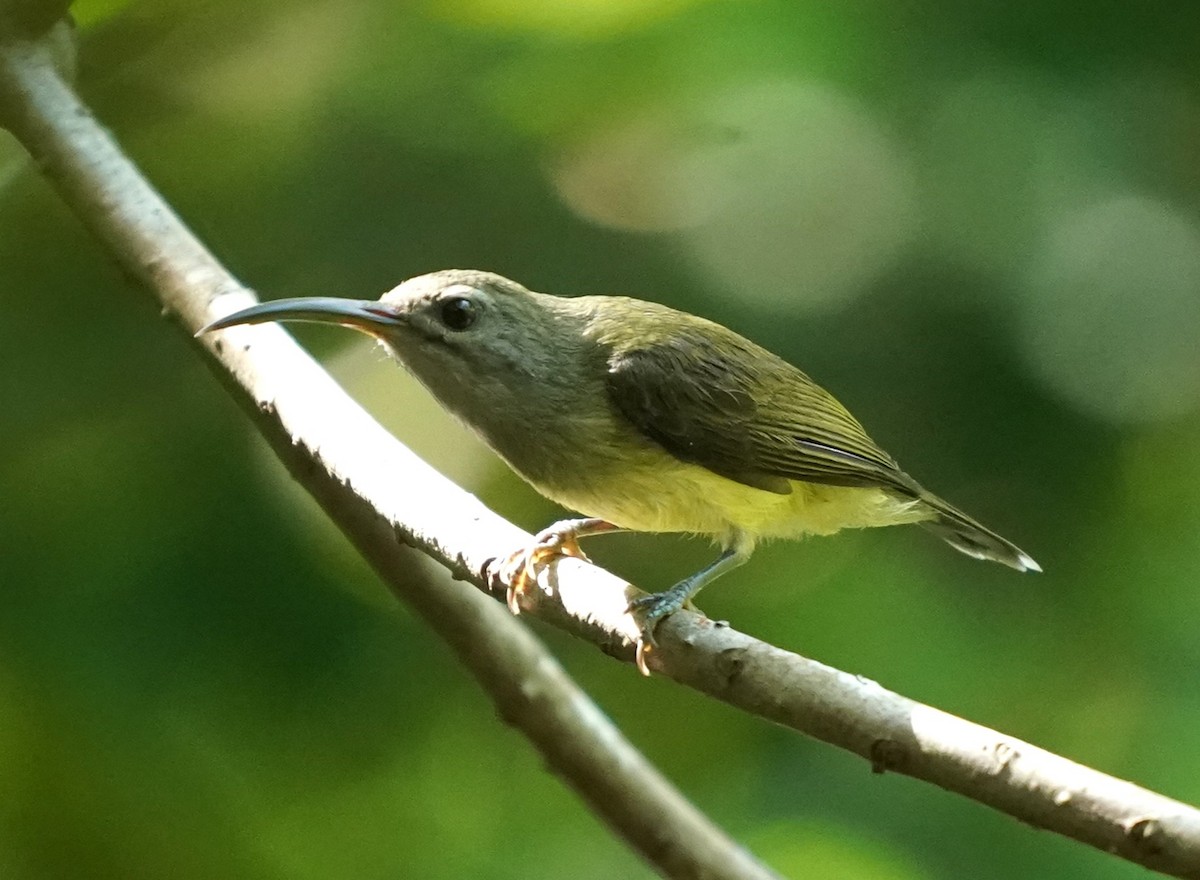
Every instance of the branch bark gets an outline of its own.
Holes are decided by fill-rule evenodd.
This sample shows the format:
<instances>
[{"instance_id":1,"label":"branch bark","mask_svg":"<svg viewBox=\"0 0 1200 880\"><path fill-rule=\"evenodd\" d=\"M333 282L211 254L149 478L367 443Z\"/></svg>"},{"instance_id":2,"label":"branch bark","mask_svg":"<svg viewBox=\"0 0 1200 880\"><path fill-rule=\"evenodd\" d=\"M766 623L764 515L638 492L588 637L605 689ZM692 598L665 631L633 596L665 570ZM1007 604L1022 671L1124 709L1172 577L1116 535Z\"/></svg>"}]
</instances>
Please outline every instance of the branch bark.
<instances>
[{"instance_id":1,"label":"branch bark","mask_svg":"<svg viewBox=\"0 0 1200 880\"><path fill-rule=\"evenodd\" d=\"M481 575L489 560L529 541L530 536L490 512L473 497L439 476L380 428L275 326L235 328L202 341L211 365L297 479L319 502L402 600L410 604L452 645L508 719L546 755L548 763L659 870L671 877L762 877L771 875L688 805L600 714L535 640L497 603L458 582L413 584L399 543L412 544L482 590L504 591ZM865 757L876 772L895 771L932 782L1018 818L1172 876L1200 879L1200 811L939 710L913 702L870 682L774 647L691 613L680 612L662 623L649 663L656 672L768 719ZM54 72L44 49L15 38L0 45L0 106L4 119L80 218L188 332L253 300L251 296L201 247ZM638 626L624 611L635 588L601 570L569 557L545 572L526 610L626 661L632 661Z\"/></svg>"}]
</instances>

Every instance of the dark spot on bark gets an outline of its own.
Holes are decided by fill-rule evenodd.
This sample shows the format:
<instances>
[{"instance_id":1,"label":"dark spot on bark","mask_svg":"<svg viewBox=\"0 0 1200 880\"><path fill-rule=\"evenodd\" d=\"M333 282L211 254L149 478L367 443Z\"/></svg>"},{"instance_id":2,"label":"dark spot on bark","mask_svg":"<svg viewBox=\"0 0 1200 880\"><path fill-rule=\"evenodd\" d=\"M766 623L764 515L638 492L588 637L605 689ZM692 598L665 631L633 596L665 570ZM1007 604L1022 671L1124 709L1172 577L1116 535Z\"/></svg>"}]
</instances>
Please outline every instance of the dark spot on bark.
<instances>
[{"instance_id":1,"label":"dark spot on bark","mask_svg":"<svg viewBox=\"0 0 1200 880\"><path fill-rule=\"evenodd\" d=\"M873 773L880 774L890 771L903 771L908 762L908 753L906 747L898 742L888 739L880 739L873 742L870 748L869 757Z\"/></svg>"}]
</instances>

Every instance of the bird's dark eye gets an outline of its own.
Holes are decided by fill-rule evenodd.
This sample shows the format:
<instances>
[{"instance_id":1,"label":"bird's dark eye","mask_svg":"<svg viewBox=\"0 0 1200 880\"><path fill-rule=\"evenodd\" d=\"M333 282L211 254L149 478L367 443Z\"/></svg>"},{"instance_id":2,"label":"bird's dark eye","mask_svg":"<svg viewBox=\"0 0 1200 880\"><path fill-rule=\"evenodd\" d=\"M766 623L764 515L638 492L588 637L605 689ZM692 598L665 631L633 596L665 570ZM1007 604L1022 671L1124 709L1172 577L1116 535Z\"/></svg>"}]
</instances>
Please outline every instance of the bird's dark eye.
<instances>
[{"instance_id":1,"label":"bird's dark eye","mask_svg":"<svg viewBox=\"0 0 1200 880\"><path fill-rule=\"evenodd\" d=\"M439 313L441 321L447 328L453 331L464 331L473 325L478 315L477 305L471 300L465 297L453 297L442 302L439 307Z\"/></svg>"}]
</instances>

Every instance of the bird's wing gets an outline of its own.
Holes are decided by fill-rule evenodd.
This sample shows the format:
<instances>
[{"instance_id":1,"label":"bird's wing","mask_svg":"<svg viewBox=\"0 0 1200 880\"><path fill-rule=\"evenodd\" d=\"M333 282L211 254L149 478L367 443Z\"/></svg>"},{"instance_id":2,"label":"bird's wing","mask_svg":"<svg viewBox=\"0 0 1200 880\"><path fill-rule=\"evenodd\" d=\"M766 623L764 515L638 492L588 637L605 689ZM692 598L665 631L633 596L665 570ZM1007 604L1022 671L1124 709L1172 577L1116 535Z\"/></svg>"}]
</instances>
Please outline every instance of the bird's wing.
<instances>
[{"instance_id":1,"label":"bird's wing","mask_svg":"<svg viewBox=\"0 0 1200 880\"><path fill-rule=\"evenodd\" d=\"M791 491L788 479L842 486L883 486L911 495L921 491L888 454L878 447L848 411L832 396L796 368L732 332L711 324L708 332L680 332L643 347L611 353L606 387L612 403L637 429L676 456L744 484L785 495Z\"/></svg>"}]
</instances>

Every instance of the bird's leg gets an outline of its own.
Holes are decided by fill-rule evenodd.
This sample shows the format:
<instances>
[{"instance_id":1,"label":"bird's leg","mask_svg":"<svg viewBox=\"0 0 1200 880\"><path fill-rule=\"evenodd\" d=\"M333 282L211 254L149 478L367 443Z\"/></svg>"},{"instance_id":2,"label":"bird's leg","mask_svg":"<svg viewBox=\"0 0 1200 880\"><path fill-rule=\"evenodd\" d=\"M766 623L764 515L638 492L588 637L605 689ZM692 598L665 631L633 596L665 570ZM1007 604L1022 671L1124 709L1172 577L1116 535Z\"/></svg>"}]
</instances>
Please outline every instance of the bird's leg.
<instances>
[{"instance_id":1,"label":"bird's leg","mask_svg":"<svg viewBox=\"0 0 1200 880\"><path fill-rule=\"evenodd\" d=\"M507 586L506 600L509 608L516 615L520 610L520 602L528 588L530 582L535 582L540 571L554 559L564 556L572 556L590 562L578 544L578 538L622 530L618 526L598 518L583 518L559 521L538 533L530 546L518 550L508 556L499 568L498 576Z\"/></svg>"},{"instance_id":2,"label":"bird's leg","mask_svg":"<svg viewBox=\"0 0 1200 880\"><path fill-rule=\"evenodd\" d=\"M653 633L660 621L690 602L691 598L709 583L729 571L743 564L750 556L753 549L753 542L740 535L732 546L728 547L710 564L664 591L640 597L631 601L628 610L638 618L641 633L637 648L636 662L639 670L649 675L644 655L655 646Z\"/></svg>"}]
</instances>

